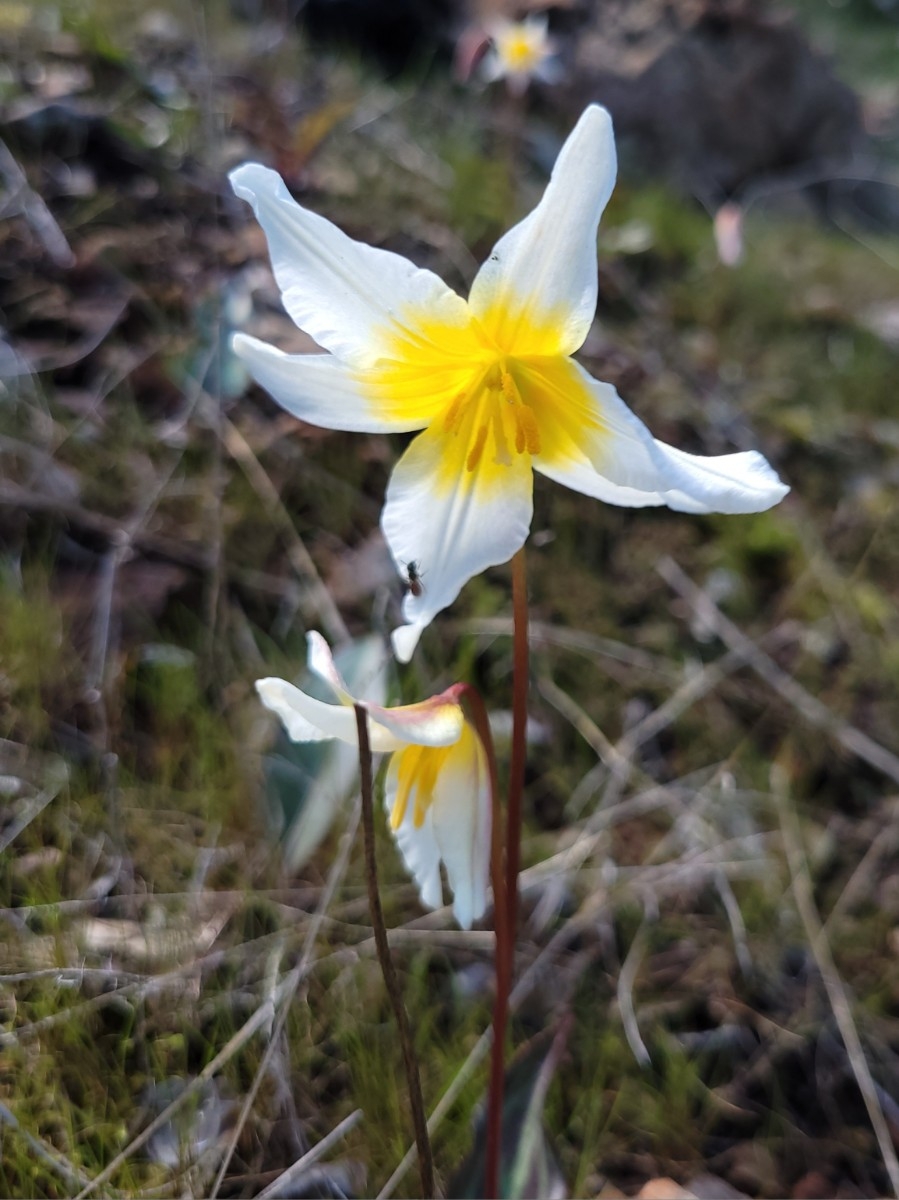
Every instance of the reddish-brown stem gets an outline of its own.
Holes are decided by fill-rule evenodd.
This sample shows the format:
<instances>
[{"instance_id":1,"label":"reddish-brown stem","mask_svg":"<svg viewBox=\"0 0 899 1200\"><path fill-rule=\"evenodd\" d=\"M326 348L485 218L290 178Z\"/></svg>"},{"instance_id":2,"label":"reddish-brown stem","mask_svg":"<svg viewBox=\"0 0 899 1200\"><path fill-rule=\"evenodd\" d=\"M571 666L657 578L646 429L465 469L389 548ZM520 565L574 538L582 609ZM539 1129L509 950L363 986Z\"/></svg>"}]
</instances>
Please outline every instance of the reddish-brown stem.
<instances>
[{"instance_id":1,"label":"reddish-brown stem","mask_svg":"<svg viewBox=\"0 0 899 1200\"><path fill-rule=\"evenodd\" d=\"M506 858L506 923L508 942L508 971L511 980L514 967L514 951L517 933L518 903L518 883L522 818L522 796L525 776L529 666L527 581L525 551L523 546L512 559L513 614L513 657L512 736L507 815Z\"/></svg>"},{"instance_id":2,"label":"reddish-brown stem","mask_svg":"<svg viewBox=\"0 0 899 1200\"><path fill-rule=\"evenodd\" d=\"M474 687L466 685L464 694L469 704L471 718L484 749L489 768L492 810L491 859L491 879L494 901L495 959L496 967L496 990L494 1006L490 1080L486 1124L486 1142L484 1192L485 1200L496 1200L499 1196L502 1120L505 1074L505 1048L511 978L509 967L512 957L508 943L503 844L495 753L487 713L482 698Z\"/></svg>"},{"instance_id":3,"label":"reddish-brown stem","mask_svg":"<svg viewBox=\"0 0 899 1200\"><path fill-rule=\"evenodd\" d=\"M366 883L376 949L386 988L396 1019L403 1055L420 1170L422 1197L435 1197L433 1161L421 1089L420 1078L407 1013L391 956L379 893L375 849L372 761L366 711L363 705L355 704L355 711L359 749Z\"/></svg>"}]
</instances>

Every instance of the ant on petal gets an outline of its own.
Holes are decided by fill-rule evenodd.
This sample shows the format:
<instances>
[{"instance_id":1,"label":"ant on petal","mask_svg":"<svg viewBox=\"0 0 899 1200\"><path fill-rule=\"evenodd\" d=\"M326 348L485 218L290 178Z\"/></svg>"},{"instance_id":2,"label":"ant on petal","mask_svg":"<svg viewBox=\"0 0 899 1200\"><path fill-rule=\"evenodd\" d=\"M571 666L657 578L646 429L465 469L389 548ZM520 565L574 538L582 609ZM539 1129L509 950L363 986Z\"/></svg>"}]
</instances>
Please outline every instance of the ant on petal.
<instances>
[{"instance_id":1,"label":"ant on petal","mask_svg":"<svg viewBox=\"0 0 899 1200\"><path fill-rule=\"evenodd\" d=\"M419 564L416 560L411 560L405 567L405 582L409 591L413 597L418 597L422 595L424 590Z\"/></svg>"}]
</instances>

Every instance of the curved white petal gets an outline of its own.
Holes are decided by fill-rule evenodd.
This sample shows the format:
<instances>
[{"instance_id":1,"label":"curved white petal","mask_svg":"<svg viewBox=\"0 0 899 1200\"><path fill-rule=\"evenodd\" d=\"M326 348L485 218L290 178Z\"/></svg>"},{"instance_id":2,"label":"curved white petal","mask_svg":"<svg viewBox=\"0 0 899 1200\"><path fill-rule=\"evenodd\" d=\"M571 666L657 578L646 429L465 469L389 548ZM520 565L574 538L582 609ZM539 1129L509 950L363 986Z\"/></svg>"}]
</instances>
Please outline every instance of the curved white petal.
<instances>
[{"instance_id":1,"label":"curved white petal","mask_svg":"<svg viewBox=\"0 0 899 1200\"><path fill-rule=\"evenodd\" d=\"M599 219L611 193L616 175L616 155L611 119L606 109L590 104L561 149L543 197L536 208L501 238L475 278L468 302L473 313L501 344L523 353L571 354L582 345L595 315L597 295L596 235ZM528 346L527 338L535 329L540 335L540 348ZM551 341L547 342L547 327L552 329Z\"/></svg>"},{"instance_id":2,"label":"curved white petal","mask_svg":"<svg viewBox=\"0 0 899 1200\"><path fill-rule=\"evenodd\" d=\"M467 930L486 910L490 862L492 816L489 777L485 756L477 735L467 726L465 734L449 756L436 781L431 809L434 836L453 894L453 911L459 925Z\"/></svg>"},{"instance_id":3,"label":"curved white petal","mask_svg":"<svg viewBox=\"0 0 899 1200\"><path fill-rule=\"evenodd\" d=\"M280 406L293 415L309 423L323 428L361 432L397 432L420 428L424 422L419 420L398 419L366 395L359 381L360 375L331 354L289 354L254 337L236 332L230 341L234 353L241 359L256 382L267 391Z\"/></svg>"},{"instance_id":4,"label":"curved white petal","mask_svg":"<svg viewBox=\"0 0 899 1200\"><path fill-rule=\"evenodd\" d=\"M559 386L565 375L557 370L543 378L546 396L556 396L558 421L565 427L565 438L558 438L550 455L534 457L534 468L555 480L584 493L612 503L633 507L662 504L679 511L698 513L746 513L762 511L778 503L789 491L762 455L754 451L707 457L688 454L653 438L646 426L625 404L612 386L593 379L583 368L572 362L567 365L567 388Z\"/></svg>"},{"instance_id":5,"label":"curved white petal","mask_svg":"<svg viewBox=\"0 0 899 1200\"><path fill-rule=\"evenodd\" d=\"M440 473L445 449L445 433L430 427L412 442L395 468L388 486L381 524L391 553L401 575L405 564L416 562L422 581L421 595L406 594L402 613L409 624L393 634L394 651L401 662L409 660L422 631L438 612L452 603L467 580L492 565L508 561L525 542L532 517L532 475L529 460L518 454L502 473L502 486L495 484L496 464L483 462L453 485L446 482Z\"/></svg>"},{"instance_id":6,"label":"curved white petal","mask_svg":"<svg viewBox=\"0 0 899 1200\"><path fill-rule=\"evenodd\" d=\"M355 711L352 706L345 704L329 704L315 699L285 680L272 677L256 681L256 689L264 705L279 717L289 737L295 742L311 742L335 738L354 746L358 744ZM397 750L407 743L370 718L369 723L370 746L373 752L383 752Z\"/></svg>"},{"instance_id":7,"label":"curved white petal","mask_svg":"<svg viewBox=\"0 0 899 1200\"><path fill-rule=\"evenodd\" d=\"M444 324L465 326L469 319L466 303L430 271L420 269L401 256L354 241L326 219L301 207L291 196L279 174L259 164L247 163L232 171L229 177L236 194L250 203L267 237L273 267L285 308L295 322L325 348L357 367L371 365L380 355L379 340L406 328L405 321L422 311Z\"/></svg>"},{"instance_id":8,"label":"curved white petal","mask_svg":"<svg viewBox=\"0 0 899 1200\"><path fill-rule=\"evenodd\" d=\"M440 870L440 853L434 833L431 808L426 813L422 825L417 829L414 824L414 795L410 800L403 822L392 832L407 869L414 879L424 906L433 909L442 906L443 898ZM400 755L391 756L385 782L385 802L388 814L392 813L398 792Z\"/></svg>"},{"instance_id":9,"label":"curved white petal","mask_svg":"<svg viewBox=\"0 0 899 1200\"><path fill-rule=\"evenodd\" d=\"M350 693L335 663L331 650L323 636L318 631L308 631L307 636L307 665L310 670L331 687L343 703L353 703Z\"/></svg>"},{"instance_id":10,"label":"curved white petal","mask_svg":"<svg viewBox=\"0 0 899 1200\"><path fill-rule=\"evenodd\" d=\"M458 741L464 725L464 717L458 699L459 686L455 686L447 692L415 704L386 708L371 704L367 705L372 719L406 744L436 747L448 746Z\"/></svg>"}]
</instances>

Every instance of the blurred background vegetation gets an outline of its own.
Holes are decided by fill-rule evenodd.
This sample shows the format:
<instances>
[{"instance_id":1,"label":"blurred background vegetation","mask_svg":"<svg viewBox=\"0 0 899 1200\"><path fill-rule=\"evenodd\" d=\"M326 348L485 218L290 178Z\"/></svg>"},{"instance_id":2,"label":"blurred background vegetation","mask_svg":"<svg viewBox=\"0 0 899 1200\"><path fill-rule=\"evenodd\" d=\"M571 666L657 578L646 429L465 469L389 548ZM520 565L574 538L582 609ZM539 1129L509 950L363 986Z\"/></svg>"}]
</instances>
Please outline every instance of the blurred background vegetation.
<instances>
[{"instance_id":1,"label":"blurred background vegetation","mask_svg":"<svg viewBox=\"0 0 899 1200\"><path fill-rule=\"evenodd\" d=\"M465 57L500 5L433 0L244 0L153 4L0 2L0 1139L0 1192L11 1196L118 1195L374 1195L388 1183L411 1141L397 1045L373 954L355 828L354 765L287 744L255 700L260 675L303 676L307 628L342 646L346 670L411 699L466 675L480 685L501 726L510 699L509 580L504 567L473 581L426 635L414 665L397 675L380 636L396 622L402 591L377 529L385 482L404 441L303 428L250 383L227 346L236 327L298 350L310 345L282 312L260 231L226 186L227 169L250 157L278 167L296 196L358 238L402 252L464 291L495 238L535 203L562 138L589 100L609 103L619 132L623 175L601 226L598 318L580 357L670 443L705 453L759 447L794 489L779 509L747 518L608 508L538 479L529 563L534 627L524 895L514 1040L525 1049L511 1088L522 1121L509 1133L534 1193L585 1196L873 1196L895 1189L899 1111L899 553L897 365L899 346L899 8L887 0L804 0L778 6L687 0L573 0L549 10L563 79L514 101ZM470 1194L492 985L490 928L459 933L447 910L424 916L386 835L381 841L385 902L419 1047L440 1177L448 1195ZM394 1178L382 1194L415 1195L415 1171Z\"/></svg>"}]
</instances>

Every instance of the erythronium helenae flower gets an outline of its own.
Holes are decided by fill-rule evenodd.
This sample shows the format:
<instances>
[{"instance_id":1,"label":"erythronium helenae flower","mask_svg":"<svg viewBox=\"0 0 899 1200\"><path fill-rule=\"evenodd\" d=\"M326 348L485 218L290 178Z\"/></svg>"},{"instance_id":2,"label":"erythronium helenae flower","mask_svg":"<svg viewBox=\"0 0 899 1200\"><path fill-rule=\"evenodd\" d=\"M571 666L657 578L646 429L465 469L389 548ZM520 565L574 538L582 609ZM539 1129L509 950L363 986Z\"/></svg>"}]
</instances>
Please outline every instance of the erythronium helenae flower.
<instances>
[{"instance_id":1,"label":"erythronium helenae flower","mask_svg":"<svg viewBox=\"0 0 899 1200\"><path fill-rule=\"evenodd\" d=\"M486 28L492 42L482 65L482 75L489 82L505 78L509 91L516 95L522 95L533 78L549 84L558 82L561 76L560 64L555 55L555 46L548 34L548 19L545 14L533 14L519 21L497 16Z\"/></svg>"},{"instance_id":2,"label":"erythronium helenae flower","mask_svg":"<svg viewBox=\"0 0 899 1200\"><path fill-rule=\"evenodd\" d=\"M323 218L295 204L278 174L255 163L239 167L230 176L235 192L251 203L268 239L274 270L288 314L330 354L293 356L248 335L235 335L234 348L257 381L287 410L310 423L334 429L383 432L421 430L393 470L380 523L398 570L413 562L424 584L404 596L405 625L392 634L398 659L409 661L422 631L476 573L512 558L527 537L532 516L532 469L600 501L631 507L662 505L690 513L764 511L789 491L759 452L743 452L714 457L692 455L657 441L608 384L595 380L570 357L583 343L594 319L597 296L596 231L617 172L611 119L604 108L590 105L563 146L539 206L501 238L475 278L467 303L432 273L395 254L354 241Z\"/></svg>"},{"instance_id":3,"label":"erythronium helenae flower","mask_svg":"<svg viewBox=\"0 0 899 1200\"><path fill-rule=\"evenodd\" d=\"M366 702L371 750L392 753L387 772L385 797L396 842L426 906L434 909L442 904L441 861L453 894L453 912L460 926L467 928L484 914L487 898L492 816L489 771L483 746L459 704L465 685L456 685L418 704L390 708ZM332 704L316 699L283 679L273 678L258 680L255 687L264 705L280 718L290 739L299 743L334 738L358 746L354 700L337 670L329 648L320 633L308 633L308 668L329 685L337 701Z\"/></svg>"}]
</instances>

